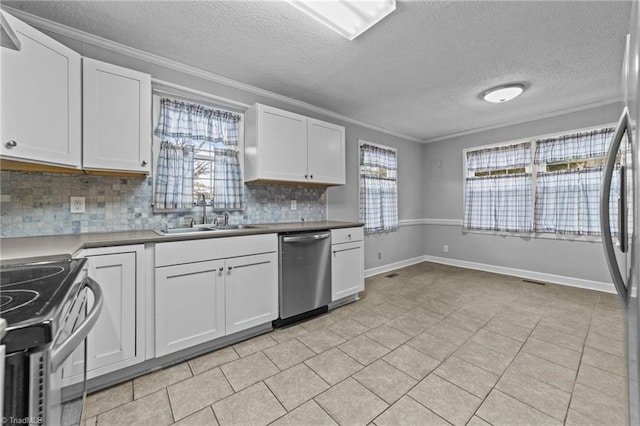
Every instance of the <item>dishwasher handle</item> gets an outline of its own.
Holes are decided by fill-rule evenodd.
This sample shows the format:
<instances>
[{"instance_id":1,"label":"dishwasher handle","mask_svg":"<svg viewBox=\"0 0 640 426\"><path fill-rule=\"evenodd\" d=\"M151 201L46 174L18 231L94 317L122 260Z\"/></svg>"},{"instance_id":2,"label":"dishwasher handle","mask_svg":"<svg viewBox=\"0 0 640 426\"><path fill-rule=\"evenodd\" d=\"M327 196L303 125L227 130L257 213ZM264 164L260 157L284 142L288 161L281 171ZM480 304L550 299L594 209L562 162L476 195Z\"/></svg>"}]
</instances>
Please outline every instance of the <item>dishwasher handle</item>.
<instances>
[{"instance_id":1,"label":"dishwasher handle","mask_svg":"<svg viewBox=\"0 0 640 426\"><path fill-rule=\"evenodd\" d=\"M330 237L330 232L324 232L326 233L307 234L295 236L285 236L281 238L284 243L297 242L311 241L318 240L322 240Z\"/></svg>"}]
</instances>

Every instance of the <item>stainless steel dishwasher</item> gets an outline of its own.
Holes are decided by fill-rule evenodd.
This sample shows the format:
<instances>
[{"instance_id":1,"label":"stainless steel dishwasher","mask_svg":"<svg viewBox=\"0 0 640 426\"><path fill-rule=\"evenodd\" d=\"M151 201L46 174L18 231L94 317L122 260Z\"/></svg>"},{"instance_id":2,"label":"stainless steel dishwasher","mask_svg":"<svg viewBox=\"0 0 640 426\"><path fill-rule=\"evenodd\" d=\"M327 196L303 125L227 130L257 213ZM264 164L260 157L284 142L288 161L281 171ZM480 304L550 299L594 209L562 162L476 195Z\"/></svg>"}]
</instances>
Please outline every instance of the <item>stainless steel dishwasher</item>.
<instances>
[{"instance_id":1,"label":"stainless steel dishwasher","mask_svg":"<svg viewBox=\"0 0 640 426\"><path fill-rule=\"evenodd\" d=\"M280 260L279 265L279 319L274 322L274 326L278 327L289 324L326 312L331 299L331 261L330 250L331 244L330 231L318 231L310 233L290 233L280 234L279 239Z\"/></svg>"}]
</instances>

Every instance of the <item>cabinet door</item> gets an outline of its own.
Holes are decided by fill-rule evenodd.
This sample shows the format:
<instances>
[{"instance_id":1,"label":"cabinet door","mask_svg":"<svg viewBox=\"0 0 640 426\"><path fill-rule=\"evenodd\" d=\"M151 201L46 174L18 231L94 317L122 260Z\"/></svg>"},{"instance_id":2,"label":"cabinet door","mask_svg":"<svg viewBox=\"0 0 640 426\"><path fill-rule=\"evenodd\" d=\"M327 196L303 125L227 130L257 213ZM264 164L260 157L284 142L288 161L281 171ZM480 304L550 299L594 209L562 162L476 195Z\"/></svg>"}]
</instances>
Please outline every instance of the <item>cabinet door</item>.
<instances>
[{"instance_id":1,"label":"cabinet door","mask_svg":"<svg viewBox=\"0 0 640 426\"><path fill-rule=\"evenodd\" d=\"M258 178L266 180L278 180L306 182L307 178L307 118L300 115L259 105L257 118L258 124L257 134L258 146L258 158L257 162L258 172Z\"/></svg>"},{"instance_id":2,"label":"cabinet door","mask_svg":"<svg viewBox=\"0 0 640 426\"><path fill-rule=\"evenodd\" d=\"M88 275L99 284L103 292L104 301L102 311L94 327L87 337L87 369L89 378L108 373L142 361L140 342L138 342L141 324L138 320L136 302L138 295L138 257L142 254L141 249L137 252L130 252L88 256ZM84 353L73 353L65 367L64 378L72 383L82 379ZM93 296L89 291L88 308L93 305Z\"/></svg>"},{"instance_id":3,"label":"cabinet door","mask_svg":"<svg viewBox=\"0 0 640 426\"><path fill-rule=\"evenodd\" d=\"M265 254L226 259L225 281L226 313L226 335L230 334L272 321L278 317L278 263L277 252Z\"/></svg>"},{"instance_id":4,"label":"cabinet door","mask_svg":"<svg viewBox=\"0 0 640 426\"><path fill-rule=\"evenodd\" d=\"M344 127L321 121L310 118L308 122L308 164L309 182L328 184L346 184L345 155L345 131Z\"/></svg>"},{"instance_id":5,"label":"cabinet door","mask_svg":"<svg viewBox=\"0 0 640 426\"><path fill-rule=\"evenodd\" d=\"M172 353L192 346L212 340L225 335L224 273L224 261L209 261L188 264L156 268L155 308L156 352L157 357Z\"/></svg>"},{"instance_id":6,"label":"cabinet door","mask_svg":"<svg viewBox=\"0 0 640 426\"><path fill-rule=\"evenodd\" d=\"M360 242L348 243L332 245L332 302L348 296L355 294L364 290L364 253L361 240Z\"/></svg>"},{"instance_id":7,"label":"cabinet door","mask_svg":"<svg viewBox=\"0 0 640 426\"><path fill-rule=\"evenodd\" d=\"M103 310L89 338L88 357L88 369L95 369L127 360L135 356L136 350L136 253L123 253L109 255L89 257L89 275L103 288L104 298ZM90 306L92 301L90 296Z\"/></svg>"},{"instance_id":8,"label":"cabinet door","mask_svg":"<svg viewBox=\"0 0 640 426\"><path fill-rule=\"evenodd\" d=\"M151 80L150 75L83 57L83 169L118 170L149 173L150 169L151 143Z\"/></svg>"},{"instance_id":9,"label":"cabinet door","mask_svg":"<svg viewBox=\"0 0 640 426\"><path fill-rule=\"evenodd\" d=\"M2 94L1 99L1 130L0 153L3 158L14 159L60 165L80 169L81 159L81 60L79 54L3 11L1 12L20 41L20 51L0 47L1 79Z\"/></svg>"}]
</instances>

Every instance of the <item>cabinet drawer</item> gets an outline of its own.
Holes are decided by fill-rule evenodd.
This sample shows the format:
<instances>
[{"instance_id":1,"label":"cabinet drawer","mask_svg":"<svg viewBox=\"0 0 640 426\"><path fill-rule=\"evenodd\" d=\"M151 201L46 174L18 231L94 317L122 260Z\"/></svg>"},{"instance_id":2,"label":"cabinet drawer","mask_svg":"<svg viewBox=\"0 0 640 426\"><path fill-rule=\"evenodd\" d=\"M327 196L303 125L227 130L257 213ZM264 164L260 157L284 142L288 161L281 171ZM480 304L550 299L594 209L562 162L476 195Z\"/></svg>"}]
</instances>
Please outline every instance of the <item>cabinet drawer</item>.
<instances>
[{"instance_id":1,"label":"cabinet drawer","mask_svg":"<svg viewBox=\"0 0 640 426\"><path fill-rule=\"evenodd\" d=\"M261 235L238 236L232 237L222 237L206 239L169 242L156 244L155 249L155 266L158 267L203 261L277 251L278 247L277 234L263 234Z\"/></svg>"},{"instance_id":2,"label":"cabinet drawer","mask_svg":"<svg viewBox=\"0 0 640 426\"><path fill-rule=\"evenodd\" d=\"M350 242L355 241L363 241L363 227L352 227L354 228L333 229L331 232L332 244L338 244Z\"/></svg>"}]
</instances>

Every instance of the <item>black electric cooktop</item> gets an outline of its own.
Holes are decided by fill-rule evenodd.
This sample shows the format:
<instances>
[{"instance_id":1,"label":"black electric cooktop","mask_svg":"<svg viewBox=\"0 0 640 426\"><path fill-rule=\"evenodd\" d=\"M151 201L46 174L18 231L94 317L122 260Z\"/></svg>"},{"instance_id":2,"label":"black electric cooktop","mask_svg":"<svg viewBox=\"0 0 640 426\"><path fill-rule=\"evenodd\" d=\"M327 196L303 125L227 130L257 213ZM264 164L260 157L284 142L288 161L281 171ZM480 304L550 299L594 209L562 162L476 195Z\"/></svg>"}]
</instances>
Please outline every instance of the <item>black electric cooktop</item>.
<instances>
[{"instance_id":1,"label":"black electric cooktop","mask_svg":"<svg viewBox=\"0 0 640 426\"><path fill-rule=\"evenodd\" d=\"M52 342L55 337L63 318L80 289L80 284L86 273L84 267L87 259L68 259L31 263L24 263L0 267L0 316L8 322L7 333L2 342L7 348L7 353L23 350L34 349Z\"/></svg>"}]
</instances>

